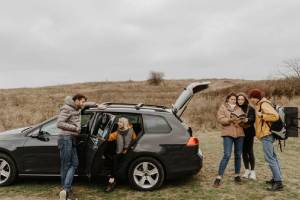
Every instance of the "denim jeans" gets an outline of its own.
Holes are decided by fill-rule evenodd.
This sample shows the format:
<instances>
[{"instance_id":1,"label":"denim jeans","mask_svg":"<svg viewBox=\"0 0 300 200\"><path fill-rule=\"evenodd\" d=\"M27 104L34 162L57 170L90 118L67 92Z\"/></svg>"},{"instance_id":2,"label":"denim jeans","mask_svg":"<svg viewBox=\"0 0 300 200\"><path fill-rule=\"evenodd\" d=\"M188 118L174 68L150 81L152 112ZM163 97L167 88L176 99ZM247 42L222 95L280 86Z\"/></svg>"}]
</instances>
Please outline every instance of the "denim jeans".
<instances>
[{"instance_id":1,"label":"denim jeans","mask_svg":"<svg viewBox=\"0 0 300 200\"><path fill-rule=\"evenodd\" d=\"M223 138L224 154L219 166L219 170L218 174L219 176L223 176L228 163L230 159L232 150L232 146L234 145L234 154L235 158L234 162L235 166L235 174L240 174L241 164L241 156L243 148L243 143L244 137L232 138L234 137L224 136Z\"/></svg>"},{"instance_id":2,"label":"denim jeans","mask_svg":"<svg viewBox=\"0 0 300 200\"><path fill-rule=\"evenodd\" d=\"M266 136L261 139L263 147L265 161L268 163L272 173L274 181L282 181L282 176L279 162L275 153L274 147L273 144L275 140L274 136L273 135L269 135L267 136Z\"/></svg>"},{"instance_id":3,"label":"denim jeans","mask_svg":"<svg viewBox=\"0 0 300 200\"><path fill-rule=\"evenodd\" d=\"M71 190L71 188L73 180L74 175L79 163L77 154L76 143L75 139L71 136L60 136L58 140L58 147L60 151L61 169L60 167L61 179L61 183L63 187L67 192Z\"/></svg>"}]
</instances>

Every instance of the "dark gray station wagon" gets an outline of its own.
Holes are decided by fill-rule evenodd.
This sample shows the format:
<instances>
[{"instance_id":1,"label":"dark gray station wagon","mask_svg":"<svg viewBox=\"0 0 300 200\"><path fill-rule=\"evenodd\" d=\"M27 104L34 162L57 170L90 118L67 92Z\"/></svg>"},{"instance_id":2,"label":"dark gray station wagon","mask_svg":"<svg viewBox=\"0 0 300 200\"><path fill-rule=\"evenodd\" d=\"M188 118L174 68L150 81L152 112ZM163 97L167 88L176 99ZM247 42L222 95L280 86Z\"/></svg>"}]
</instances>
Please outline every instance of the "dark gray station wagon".
<instances>
[{"instance_id":1,"label":"dark gray station wagon","mask_svg":"<svg viewBox=\"0 0 300 200\"><path fill-rule=\"evenodd\" d=\"M199 92L207 88L209 83L193 83L186 87L171 109L163 106L136 104L112 103L105 103L99 108L88 108L82 111L81 122L82 120L82 131L78 141L78 154L80 164L77 171L77 176L86 176L91 179L95 177L107 175L111 168L112 164L112 156L115 151L115 143L107 140L110 133L117 129L117 120L120 116L128 118L134 129L137 134L137 139L131 145L127 155L122 161L119 172L119 178L128 180L131 186L136 189L145 191L159 188L166 179L172 179L197 174L202 166L202 154L199 148L199 142L197 138L193 136L192 129L186 126L180 118L194 94ZM56 125L57 117L54 117L44 122L34 126L12 130L0 133L0 186L8 185L14 182L18 176L59 176L60 166L59 152L57 147L58 133Z\"/></svg>"}]
</instances>

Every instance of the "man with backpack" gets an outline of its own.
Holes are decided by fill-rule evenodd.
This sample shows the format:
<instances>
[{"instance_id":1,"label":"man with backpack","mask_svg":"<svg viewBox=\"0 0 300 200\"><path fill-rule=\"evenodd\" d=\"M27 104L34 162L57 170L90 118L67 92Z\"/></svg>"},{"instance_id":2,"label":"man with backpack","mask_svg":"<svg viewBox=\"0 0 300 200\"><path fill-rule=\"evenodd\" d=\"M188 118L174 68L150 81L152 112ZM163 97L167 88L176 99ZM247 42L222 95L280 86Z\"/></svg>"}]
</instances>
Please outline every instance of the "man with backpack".
<instances>
[{"instance_id":1,"label":"man with backpack","mask_svg":"<svg viewBox=\"0 0 300 200\"><path fill-rule=\"evenodd\" d=\"M272 185L266 190L273 191L278 191L283 189L282 179L282 175L280 167L274 148L273 144L275 140L275 138L271 130L271 124L276 122L280 119L279 115L272 105L270 101L265 98L262 91L258 89L254 89L249 92L249 97L252 104L255 105L256 115L255 125L256 129L256 137L262 142L265 160L269 165L273 176L271 180L265 183Z\"/></svg>"}]
</instances>

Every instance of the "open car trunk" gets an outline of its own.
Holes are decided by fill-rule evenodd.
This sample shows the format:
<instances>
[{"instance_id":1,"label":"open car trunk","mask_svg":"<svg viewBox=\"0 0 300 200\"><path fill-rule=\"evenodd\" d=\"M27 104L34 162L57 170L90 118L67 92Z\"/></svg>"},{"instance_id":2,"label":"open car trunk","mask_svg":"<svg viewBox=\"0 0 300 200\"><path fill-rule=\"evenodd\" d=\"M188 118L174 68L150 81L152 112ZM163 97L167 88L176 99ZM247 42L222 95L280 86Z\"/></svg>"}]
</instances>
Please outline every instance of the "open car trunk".
<instances>
[{"instance_id":1,"label":"open car trunk","mask_svg":"<svg viewBox=\"0 0 300 200\"><path fill-rule=\"evenodd\" d=\"M188 105L194 95L195 94L200 92L208 88L210 83L211 82L206 82L198 83L200 82L195 82L190 84L183 90L183 91L177 99L174 105L172 105L172 112L179 117L181 117Z\"/></svg>"}]
</instances>

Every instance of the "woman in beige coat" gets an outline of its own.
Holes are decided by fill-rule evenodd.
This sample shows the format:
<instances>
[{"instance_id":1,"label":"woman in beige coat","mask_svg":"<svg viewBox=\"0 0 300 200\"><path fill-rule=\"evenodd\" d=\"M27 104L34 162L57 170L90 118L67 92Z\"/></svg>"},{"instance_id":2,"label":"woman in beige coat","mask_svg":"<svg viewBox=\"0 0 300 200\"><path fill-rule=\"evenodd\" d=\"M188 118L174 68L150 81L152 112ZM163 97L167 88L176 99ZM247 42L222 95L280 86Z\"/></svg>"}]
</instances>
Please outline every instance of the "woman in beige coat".
<instances>
[{"instance_id":1,"label":"woman in beige coat","mask_svg":"<svg viewBox=\"0 0 300 200\"><path fill-rule=\"evenodd\" d=\"M217 115L218 122L222 125L221 135L223 139L224 154L219 166L218 176L216 178L214 182L214 186L216 187L220 186L222 177L223 177L225 170L230 159L232 150L232 146L234 146L235 166L235 176L234 181L237 183L241 183L240 173L241 165L241 157L243 146L244 131L240 124L244 122L245 118L245 114L237 104L237 98L236 94L232 93L226 97L225 103L222 104L219 109Z\"/></svg>"}]
</instances>

